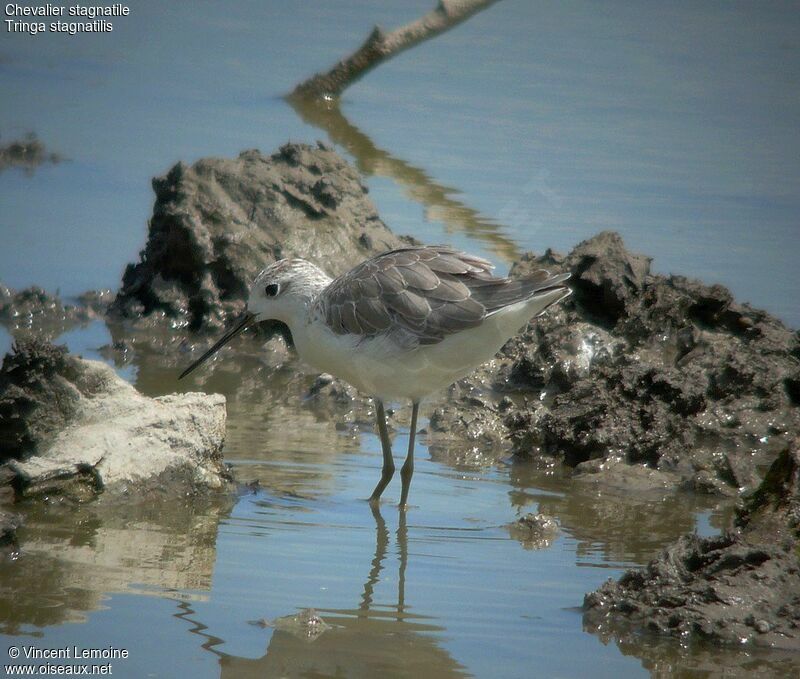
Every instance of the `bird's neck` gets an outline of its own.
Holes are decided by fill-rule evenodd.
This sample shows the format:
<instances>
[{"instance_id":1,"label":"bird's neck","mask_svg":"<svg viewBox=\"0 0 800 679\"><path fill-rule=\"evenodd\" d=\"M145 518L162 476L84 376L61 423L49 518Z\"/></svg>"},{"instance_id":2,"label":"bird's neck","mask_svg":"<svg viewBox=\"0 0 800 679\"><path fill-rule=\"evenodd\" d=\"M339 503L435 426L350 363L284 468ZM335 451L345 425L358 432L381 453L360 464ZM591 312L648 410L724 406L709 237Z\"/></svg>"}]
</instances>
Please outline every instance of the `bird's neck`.
<instances>
[{"instance_id":1,"label":"bird's neck","mask_svg":"<svg viewBox=\"0 0 800 679\"><path fill-rule=\"evenodd\" d=\"M284 309L284 317L279 319L288 325L294 336L301 328L309 323L313 317L315 305L319 296L332 280L324 274L311 280L293 283L291 297Z\"/></svg>"}]
</instances>

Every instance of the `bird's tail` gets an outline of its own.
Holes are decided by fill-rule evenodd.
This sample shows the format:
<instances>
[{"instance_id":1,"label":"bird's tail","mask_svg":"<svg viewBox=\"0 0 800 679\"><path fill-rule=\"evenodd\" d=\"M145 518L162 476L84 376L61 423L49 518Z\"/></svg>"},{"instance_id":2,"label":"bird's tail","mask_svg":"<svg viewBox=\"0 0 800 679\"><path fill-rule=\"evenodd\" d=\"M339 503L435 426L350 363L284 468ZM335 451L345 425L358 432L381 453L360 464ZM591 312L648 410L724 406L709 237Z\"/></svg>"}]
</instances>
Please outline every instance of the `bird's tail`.
<instances>
[{"instance_id":1,"label":"bird's tail","mask_svg":"<svg viewBox=\"0 0 800 679\"><path fill-rule=\"evenodd\" d=\"M494 279L493 284L482 286L472 291L473 297L484 305L488 315L521 302L530 302L530 317L539 315L548 308L571 294L571 290L563 283L571 277L569 272L553 275L545 270L537 270L526 276L516 279Z\"/></svg>"}]
</instances>

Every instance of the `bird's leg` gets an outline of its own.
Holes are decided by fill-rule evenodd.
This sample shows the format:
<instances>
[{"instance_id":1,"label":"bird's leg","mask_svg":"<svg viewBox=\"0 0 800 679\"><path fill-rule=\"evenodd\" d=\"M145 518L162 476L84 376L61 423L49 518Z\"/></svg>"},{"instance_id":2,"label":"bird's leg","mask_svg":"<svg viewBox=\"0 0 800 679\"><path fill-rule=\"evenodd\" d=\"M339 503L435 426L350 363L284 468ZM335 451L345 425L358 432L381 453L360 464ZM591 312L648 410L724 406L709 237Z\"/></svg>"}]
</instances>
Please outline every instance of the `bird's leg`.
<instances>
[{"instance_id":1,"label":"bird's leg","mask_svg":"<svg viewBox=\"0 0 800 679\"><path fill-rule=\"evenodd\" d=\"M400 507L404 509L407 503L407 499L414 470L414 449L419 402L412 403L412 414L409 439L409 444L407 456L400 472L402 484Z\"/></svg>"},{"instance_id":2,"label":"bird's leg","mask_svg":"<svg viewBox=\"0 0 800 679\"><path fill-rule=\"evenodd\" d=\"M372 494L368 500L373 503L378 502L383 491L390 481L393 476L395 469L392 453L391 444L388 434L384 406L380 400L375 399L376 411L376 418L382 447L383 457L383 465L381 477Z\"/></svg>"}]
</instances>

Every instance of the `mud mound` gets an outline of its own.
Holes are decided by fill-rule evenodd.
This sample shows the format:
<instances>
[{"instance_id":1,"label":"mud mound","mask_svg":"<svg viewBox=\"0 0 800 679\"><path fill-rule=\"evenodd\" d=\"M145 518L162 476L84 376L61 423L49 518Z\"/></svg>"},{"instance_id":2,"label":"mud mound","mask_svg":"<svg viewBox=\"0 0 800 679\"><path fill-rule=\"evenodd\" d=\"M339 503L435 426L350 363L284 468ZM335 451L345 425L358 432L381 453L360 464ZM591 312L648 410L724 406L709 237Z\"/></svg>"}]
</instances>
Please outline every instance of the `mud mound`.
<instances>
[{"instance_id":1,"label":"mud mound","mask_svg":"<svg viewBox=\"0 0 800 679\"><path fill-rule=\"evenodd\" d=\"M693 489L733 495L758 483L760 465L767 466L794 431L799 431L798 384L800 377L800 343L798 335L769 314L735 302L727 289L675 276L650 274L648 258L627 252L618 233L604 232L577 246L567 257L549 251L542 256L527 256L513 268L516 275L537 268L572 271L574 295L533 322L506 345L497 360L468 380L473 392L437 410L431 424L441 430L459 431L458 421L478 422L480 432L492 431L494 440L506 442L517 455L548 461L560 460L593 477L624 473L621 466L605 462L641 464L673 475L675 481ZM488 388L514 397L479 406L474 392Z\"/></svg>"},{"instance_id":2,"label":"mud mound","mask_svg":"<svg viewBox=\"0 0 800 679\"><path fill-rule=\"evenodd\" d=\"M12 459L24 459L39 452L51 436L64 427L67 421L74 416L81 392L75 384L80 372L76 363L69 355L65 347L56 347L44 341L37 340L16 344L14 352L6 356L0 371L0 464ZM84 389L84 393L89 394L91 389Z\"/></svg>"},{"instance_id":3,"label":"mud mound","mask_svg":"<svg viewBox=\"0 0 800 679\"><path fill-rule=\"evenodd\" d=\"M616 582L609 580L598 590L585 596L585 626L605 636L625 635L632 630L644 629L685 639L693 637L734 644L746 642L800 651L800 475L800 440L782 451L741 513L736 531L712 538L685 535L642 570L629 570Z\"/></svg>"}]
</instances>

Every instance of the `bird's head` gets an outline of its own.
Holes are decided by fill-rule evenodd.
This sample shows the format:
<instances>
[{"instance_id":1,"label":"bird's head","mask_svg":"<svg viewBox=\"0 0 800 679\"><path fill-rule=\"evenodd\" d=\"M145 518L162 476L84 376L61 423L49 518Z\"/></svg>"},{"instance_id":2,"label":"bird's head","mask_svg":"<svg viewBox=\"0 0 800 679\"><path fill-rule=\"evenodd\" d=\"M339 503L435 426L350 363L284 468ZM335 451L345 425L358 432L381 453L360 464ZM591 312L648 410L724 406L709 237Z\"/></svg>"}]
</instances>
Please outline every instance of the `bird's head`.
<instances>
[{"instance_id":1,"label":"bird's head","mask_svg":"<svg viewBox=\"0 0 800 679\"><path fill-rule=\"evenodd\" d=\"M255 316L257 321L270 320L274 319L289 323L297 312L307 306L331 280L326 274L313 264L303 259L295 258L279 260L261 271L250 286L247 311Z\"/></svg>"},{"instance_id":2,"label":"bird's head","mask_svg":"<svg viewBox=\"0 0 800 679\"><path fill-rule=\"evenodd\" d=\"M316 296L332 280L316 266L302 259L282 259L272 264L261 271L250 286L246 311L216 343L181 374L179 380L192 372L210 358L235 337L249 327L262 321L277 320L292 325L292 321L305 311Z\"/></svg>"}]
</instances>

